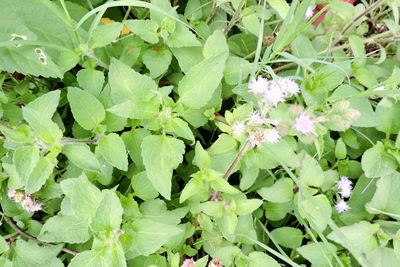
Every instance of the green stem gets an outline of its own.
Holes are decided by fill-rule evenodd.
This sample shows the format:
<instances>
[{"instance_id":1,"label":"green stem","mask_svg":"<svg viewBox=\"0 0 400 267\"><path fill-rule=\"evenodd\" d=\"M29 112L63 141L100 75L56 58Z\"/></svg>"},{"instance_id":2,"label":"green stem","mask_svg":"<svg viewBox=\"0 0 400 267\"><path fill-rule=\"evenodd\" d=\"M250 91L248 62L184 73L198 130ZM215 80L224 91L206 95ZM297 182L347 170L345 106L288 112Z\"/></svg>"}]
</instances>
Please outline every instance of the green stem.
<instances>
[{"instance_id":1,"label":"green stem","mask_svg":"<svg viewBox=\"0 0 400 267\"><path fill-rule=\"evenodd\" d=\"M72 29L74 36L76 40L76 43L77 47L79 46L80 42L79 37L77 33L76 29L74 25L71 17L68 11L64 0L60 0L60 2L65 13L67 17L68 21L69 24Z\"/></svg>"},{"instance_id":2,"label":"green stem","mask_svg":"<svg viewBox=\"0 0 400 267\"><path fill-rule=\"evenodd\" d=\"M127 19L132 9L132 6L129 6L126 12L122 21L123 22Z\"/></svg>"}]
</instances>

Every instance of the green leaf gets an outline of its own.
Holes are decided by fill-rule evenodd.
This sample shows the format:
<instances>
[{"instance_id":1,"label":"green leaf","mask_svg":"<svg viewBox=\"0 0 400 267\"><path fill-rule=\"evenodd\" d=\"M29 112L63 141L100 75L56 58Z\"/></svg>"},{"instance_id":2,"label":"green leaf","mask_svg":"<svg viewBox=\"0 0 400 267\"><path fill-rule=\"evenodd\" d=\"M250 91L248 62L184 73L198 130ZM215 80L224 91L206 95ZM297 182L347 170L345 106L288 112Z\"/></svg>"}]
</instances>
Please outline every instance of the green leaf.
<instances>
[{"instance_id":1,"label":"green leaf","mask_svg":"<svg viewBox=\"0 0 400 267\"><path fill-rule=\"evenodd\" d=\"M82 69L77 72L76 77L77 75L77 80L80 86L81 87L85 90L93 95L93 96L98 97L103 87L104 81L105 80L104 73L100 71L90 68L87 69Z\"/></svg>"},{"instance_id":2,"label":"green leaf","mask_svg":"<svg viewBox=\"0 0 400 267\"><path fill-rule=\"evenodd\" d=\"M180 67L184 73L187 73L191 68L199 63L203 60L202 52L202 48L200 47L184 47L180 48L171 48L171 50L174 56L178 61Z\"/></svg>"},{"instance_id":3,"label":"green leaf","mask_svg":"<svg viewBox=\"0 0 400 267\"><path fill-rule=\"evenodd\" d=\"M281 178L275 183L270 187L264 187L258 190L257 192L263 199L276 203L282 203L289 202L293 197L293 182L291 179L287 178Z\"/></svg>"},{"instance_id":4,"label":"green leaf","mask_svg":"<svg viewBox=\"0 0 400 267\"><path fill-rule=\"evenodd\" d=\"M354 67L360 67L364 66L366 62L366 58L364 44L363 40L359 37L355 35L351 35L348 39L349 39L349 43L352 51L355 58L355 61L352 63Z\"/></svg>"},{"instance_id":5,"label":"green leaf","mask_svg":"<svg viewBox=\"0 0 400 267\"><path fill-rule=\"evenodd\" d=\"M271 232L272 237L274 238L276 242L284 247L290 248L294 249L300 247L303 239L303 234L301 230L296 228L290 227L279 227L281 228L277 228L272 231Z\"/></svg>"},{"instance_id":6,"label":"green leaf","mask_svg":"<svg viewBox=\"0 0 400 267\"><path fill-rule=\"evenodd\" d=\"M103 198L97 210L96 215L92 219L91 226L93 230L98 232L103 231L111 231L119 228L122 221L123 208L122 207L119 199L115 192L111 190L103 190L102 192Z\"/></svg>"},{"instance_id":7,"label":"green leaf","mask_svg":"<svg viewBox=\"0 0 400 267\"><path fill-rule=\"evenodd\" d=\"M193 164L197 166L201 169L207 167L211 164L211 159L208 153L202 146L200 142L197 142L195 148L195 155L192 162L193 162Z\"/></svg>"},{"instance_id":8,"label":"green leaf","mask_svg":"<svg viewBox=\"0 0 400 267\"><path fill-rule=\"evenodd\" d=\"M39 153L39 149L35 146L23 146L18 148L15 152L14 157L13 159L16 170L23 183L25 183L28 179L40 158Z\"/></svg>"},{"instance_id":9,"label":"green leaf","mask_svg":"<svg viewBox=\"0 0 400 267\"><path fill-rule=\"evenodd\" d=\"M3 237L0 237L0 253L4 254L3 253L9 250L9 246L8 244Z\"/></svg>"},{"instance_id":10,"label":"green leaf","mask_svg":"<svg viewBox=\"0 0 400 267\"><path fill-rule=\"evenodd\" d=\"M276 10L282 19L286 19L285 18L288 13L290 7L289 6L285 0L268 0L269 5L275 10Z\"/></svg>"},{"instance_id":11,"label":"green leaf","mask_svg":"<svg viewBox=\"0 0 400 267\"><path fill-rule=\"evenodd\" d=\"M98 142L98 148L100 153L108 163L117 168L124 171L128 171L128 162L125 145L122 139L117 133L111 133L106 136L101 137Z\"/></svg>"},{"instance_id":12,"label":"green leaf","mask_svg":"<svg viewBox=\"0 0 400 267\"><path fill-rule=\"evenodd\" d=\"M328 243L330 250L326 249L326 247L325 246L314 243L310 243L308 244L297 248L297 250L300 254L302 256L316 266L327 267L331 264L333 257L332 251L336 252L337 249L335 245ZM328 259L327 261L326 257L327 255Z\"/></svg>"},{"instance_id":13,"label":"green leaf","mask_svg":"<svg viewBox=\"0 0 400 267\"><path fill-rule=\"evenodd\" d=\"M196 194L200 191L203 186L203 182L202 181L198 179L192 178L185 186L182 191L180 196L179 201L181 203L183 202L192 196Z\"/></svg>"},{"instance_id":14,"label":"green leaf","mask_svg":"<svg viewBox=\"0 0 400 267\"><path fill-rule=\"evenodd\" d=\"M293 54L301 59L315 59L317 58L317 54L309 38L308 38L303 35L299 35L296 39L293 40L291 45L293 52ZM313 62L311 61L306 61L305 64L310 64Z\"/></svg>"},{"instance_id":15,"label":"green leaf","mask_svg":"<svg viewBox=\"0 0 400 267\"><path fill-rule=\"evenodd\" d=\"M62 151L73 164L84 170L95 171L95 172L100 170L101 166L98 160L95 155L91 152L90 148L85 144L71 144L73 145L68 145L64 146Z\"/></svg>"},{"instance_id":16,"label":"green leaf","mask_svg":"<svg viewBox=\"0 0 400 267\"><path fill-rule=\"evenodd\" d=\"M147 42L151 44L155 44L158 43L158 32L157 34L158 25L155 21L151 20L126 20L124 23L132 32L136 34L142 39Z\"/></svg>"},{"instance_id":17,"label":"green leaf","mask_svg":"<svg viewBox=\"0 0 400 267\"><path fill-rule=\"evenodd\" d=\"M194 143L195 141L195 139L192 131L187 123L183 120L177 117L175 117L171 119L171 126L173 130L174 133L181 137L191 141Z\"/></svg>"},{"instance_id":18,"label":"green leaf","mask_svg":"<svg viewBox=\"0 0 400 267\"><path fill-rule=\"evenodd\" d=\"M87 241L90 237L88 230L89 225L88 222L72 216L65 216L60 214L49 218L43 226L38 237L39 240L47 242L54 242L77 243L83 243Z\"/></svg>"},{"instance_id":19,"label":"green leaf","mask_svg":"<svg viewBox=\"0 0 400 267\"><path fill-rule=\"evenodd\" d=\"M31 102L30 101L28 105L25 106L27 107L42 113L46 118L51 119L55 112L59 103L60 95L60 90L54 90L42 95Z\"/></svg>"},{"instance_id":20,"label":"green leaf","mask_svg":"<svg viewBox=\"0 0 400 267\"><path fill-rule=\"evenodd\" d=\"M131 180L131 185L133 189L136 196L144 200L151 200L156 198L159 194L155 189L147 177L146 173L147 172L143 171L139 173L134 175Z\"/></svg>"},{"instance_id":21,"label":"green leaf","mask_svg":"<svg viewBox=\"0 0 400 267\"><path fill-rule=\"evenodd\" d=\"M210 182L211 187L215 190L223 192L229 194L238 194L240 191L231 185L229 184L230 183L223 178L222 177L222 173L221 176L218 177Z\"/></svg>"},{"instance_id":22,"label":"green leaf","mask_svg":"<svg viewBox=\"0 0 400 267\"><path fill-rule=\"evenodd\" d=\"M208 37L204 45L203 50L203 55L205 59L206 59L222 54L229 54L229 48L227 44L225 35L223 34L221 30L215 30L213 34Z\"/></svg>"},{"instance_id":23,"label":"green leaf","mask_svg":"<svg viewBox=\"0 0 400 267\"><path fill-rule=\"evenodd\" d=\"M393 249L385 247L377 247L375 250L367 254L367 259L370 266L395 266L399 264L399 257L397 257Z\"/></svg>"},{"instance_id":24,"label":"green leaf","mask_svg":"<svg viewBox=\"0 0 400 267\"><path fill-rule=\"evenodd\" d=\"M400 129L400 123L398 119L398 115L400 112L400 103L396 102L392 99L387 98L383 98L376 107L375 113L378 115L379 119L379 123L376 128L380 131L381 131L387 134L396 134Z\"/></svg>"},{"instance_id":25,"label":"green leaf","mask_svg":"<svg viewBox=\"0 0 400 267\"><path fill-rule=\"evenodd\" d=\"M191 68L180 82L178 88L178 92L180 97L179 101L190 108L197 109L205 106L210 99L212 95L219 85L222 78L226 60L227 56L225 53L204 60Z\"/></svg>"},{"instance_id":26,"label":"green leaf","mask_svg":"<svg viewBox=\"0 0 400 267\"><path fill-rule=\"evenodd\" d=\"M322 232L326 227L329 221L332 214L332 208L330 203L326 196L322 194L323 195L319 195L313 196L314 202L309 199L302 200L301 205L299 209L301 215L311 222Z\"/></svg>"},{"instance_id":27,"label":"green leaf","mask_svg":"<svg viewBox=\"0 0 400 267\"><path fill-rule=\"evenodd\" d=\"M302 167L300 170L300 181L307 185L318 187L319 187L323 184L324 178L324 174L318 162L313 158L307 154L306 154L303 160L302 161Z\"/></svg>"},{"instance_id":28,"label":"green leaf","mask_svg":"<svg viewBox=\"0 0 400 267\"><path fill-rule=\"evenodd\" d=\"M290 203L278 203L266 202L263 206L265 209L265 214L266 218L272 221L278 221L284 218L288 212L289 213L292 210L291 205Z\"/></svg>"},{"instance_id":29,"label":"green leaf","mask_svg":"<svg viewBox=\"0 0 400 267\"><path fill-rule=\"evenodd\" d=\"M50 267L61 267L65 265L56 257L59 253L61 251L62 245L54 246L56 247L40 246L37 242L31 241L27 242L21 239L17 239L13 259L14 266L23 267L37 266Z\"/></svg>"},{"instance_id":30,"label":"green leaf","mask_svg":"<svg viewBox=\"0 0 400 267\"><path fill-rule=\"evenodd\" d=\"M132 223L132 227L133 226L136 245L136 249L140 255L149 255L155 252L171 238L181 233L182 230L176 226L166 224L162 222L146 219L140 219Z\"/></svg>"},{"instance_id":31,"label":"green leaf","mask_svg":"<svg viewBox=\"0 0 400 267\"><path fill-rule=\"evenodd\" d=\"M251 63L239 57L233 56L229 56L226 63L226 67L224 71L224 79L227 84L232 85L240 84L243 81L247 79L250 74L251 70Z\"/></svg>"},{"instance_id":32,"label":"green leaf","mask_svg":"<svg viewBox=\"0 0 400 267\"><path fill-rule=\"evenodd\" d=\"M55 123L49 118L47 118L47 115L41 112L35 110L28 107L23 107L22 110L24 118L35 131L45 142L50 143L54 143L60 140L63 135L61 131L58 127L56 123Z\"/></svg>"},{"instance_id":33,"label":"green leaf","mask_svg":"<svg viewBox=\"0 0 400 267\"><path fill-rule=\"evenodd\" d=\"M25 192L28 193L34 193L38 191L45 184L47 180L53 172L53 170L55 166L54 162L45 157L39 160L27 180L25 188Z\"/></svg>"},{"instance_id":34,"label":"green leaf","mask_svg":"<svg viewBox=\"0 0 400 267\"><path fill-rule=\"evenodd\" d=\"M109 81L111 88L111 96L114 104L119 104L125 102L129 100L134 100L137 104L141 101L148 101L155 95L154 91L156 91L157 87L156 83L149 77L141 74L135 71L123 63L115 59L111 60L109 75Z\"/></svg>"},{"instance_id":35,"label":"green leaf","mask_svg":"<svg viewBox=\"0 0 400 267\"><path fill-rule=\"evenodd\" d=\"M259 199L240 199L236 201L236 212L238 216L246 215L253 212L253 211L257 209L262 205L263 201Z\"/></svg>"},{"instance_id":36,"label":"green leaf","mask_svg":"<svg viewBox=\"0 0 400 267\"><path fill-rule=\"evenodd\" d=\"M378 245L377 241L374 234L378 232L379 228L379 224L372 224L366 221L362 221L353 225L345 226L341 227L337 230L332 231L328 236L328 238L340 244L345 247L347 247L347 244L351 244L352 248L356 248L360 253L369 253L375 249Z\"/></svg>"},{"instance_id":37,"label":"green leaf","mask_svg":"<svg viewBox=\"0 0 400 267\"><path fill-rule=\"evenodd\" d=\"M382 143L378 142L375 146L365 151L363 155L361 160L362 168L365 173L365 176L371 178L379 177L391 174L395 171L398 165L395 159L391 155L384 151L384 146Z\"/></svg>"},{"instance_id":38,"label":"green leaf","mask_svg":"<svg viewBox=\"0 0 400 267\"><path fill-rule=\"evenodd\" d=\"M182 155L184 154L185 146L182 141L172 137L164 136L151 135L144 138L141 146L142 150L143 163L146 169L147 176L157 191L163 196L168 199L170 199L171 191L171 185L172 171L183 161Z\"/></svg>"},{"instance_id":39,"label":"green leaf","mask_svg":"<svg viewBox=\"0 0 400 267\"><path fill-rule=\"evenodd\" d=\"M63 180L60 184L63 191L66 197L70 199L70 204L74 215L81 220L85 220L94 216L99 205L103 197L98 188L89 182L89 181L85 175L82 175L78 178L74 178Z\"/></svg>"},{"instance_id":40,"label":"green leaf","mask_svg":"<svg viewBox=\"0 0 400 267\"><path fill-rule=\"evenodd\" d=\"M172 56L171 52L167 49L161 49L161 50L158 48L159 51L150 48L150 49L145 50L145 51L142 56L143 62L145 65L150 71L150 77L152 78L156 78L163 74L167 71L170 64L171 64Z\"/></svg>"},{"instance_id":41,"label":"green leaf","mask_svg":"<svg viewBox=\"0 0 400 267\"><path fill-rule=\"evenodd\" d=\"M278 267L280 266L278 262L276 260L264 253L262 252L254 251L249 254L249 267L258 267L263 266L274 267Z\"/></svg>"},{"instance_id":42,"label":"green leaf","mask_svg":"<svg viewBox=\"0 0 400 267\"><path fill-rule=\"evenodd\" d=\"M72 113L75 119L83 128L87 130L91 130L98 126L105 118L105 111L103 106L97 98L91 94L78 88L74 87L68 87L68 98Z\"/></svg>"},{"instance_id":43,"label":"green leaf","mask_svg":"<svg viewBox=\"0 0 400 267\"><path fill-rule=\"evenodd\" d=\"M142 128L138 128L132 130L128 132L124 132L121 137L124 141L126 147L129 152L130 157L135 164L138 168L138 169L143 170L145 169L143 163L141 153L141 147L142 141L145 137L150 135L151 134L149 130Z\"/></svg>"},{"instance_id":44,"label":"green leaf","mask_svg":"<svg viewBox=\"0 0 400 267\"><path fill-rule=\"evenodd\" d=\"M250 14L243 17L242 20L243 25L245 26L248 31L256 36L258 36L261 24L257 15L253 13L254 14Z\"/></svg>"},{"instance_id":45,"label":"green leaf","mask_svg":"<svg viewBox=\"0 0 400 267\"><path fill-rule=\"evenodd\" d=\"M398 197L400 193L400 173L396 172L389 175L383 177L379 179L376 185L377 189L371 201L366 204L367 211L373 214L379 214L383 213L392 217L400 221L400 201Z\"/></svg>"},{"instance_id":46,"label":"green leaf","mask_svg":"<svg viewBox=\"0 0 400 267\"><path fill-rule=\"evenodd\" d=\"M94 30L90 40L89 45L92 48L102 47L107 45L117 39L117 38L120 34L123 27L123 23L115 22L111 24L97 26Z\"/></svg>"},{"instance_id":47,"label":"green leaf","mask_svg":"<svg viewBox=\"0 0 400 267\"><path fill-rule=\"evenodd\" d=\"M107 252L106 248L102 247L102 248L95 250L87 250L82 252L78 254L72 259L70 264L67 266L72 267L83 267L81 266L88 267L109 267L110 265L110 260L107 256L106 254Z\"/></svg>"},{"instance_id":48,"label":"green leaf","mask_svg":"<svg viewBox=\"0 0 400 267\"><path fill-rule=\"evenodd\" d=\"M335 155L337 159L345 159L347 155L346 145L345 144L342 139L343 138L339 138L336 143L335 150Z\"/></svg>"},{"instance_id":49,"label":"green leaf","mask_svg":"<svg viewBox=\"0 0 400 267\"><path fill-rule=\"evenodd\" d=\"M124 118L139 119L147 119L152 117L158 113L159 109L160 103L158 99L154 99L148 102L144 102L143 100L132 99L119 104L113 106L107 109L107 111Z\"/></svg>"},{"instance_id":50,"label":"green leaf","mask_svg":"<svg viewBox=\"0 0 400 267\"><path fill-rule=\"evenodd\" d=\"M170 47L175 48L186 47L201 46L201 44L196 38L196 37L190 30L180 23L176 23L175 30L169 37L167 41L167 45Z\"/></svg>"}]
</instances>

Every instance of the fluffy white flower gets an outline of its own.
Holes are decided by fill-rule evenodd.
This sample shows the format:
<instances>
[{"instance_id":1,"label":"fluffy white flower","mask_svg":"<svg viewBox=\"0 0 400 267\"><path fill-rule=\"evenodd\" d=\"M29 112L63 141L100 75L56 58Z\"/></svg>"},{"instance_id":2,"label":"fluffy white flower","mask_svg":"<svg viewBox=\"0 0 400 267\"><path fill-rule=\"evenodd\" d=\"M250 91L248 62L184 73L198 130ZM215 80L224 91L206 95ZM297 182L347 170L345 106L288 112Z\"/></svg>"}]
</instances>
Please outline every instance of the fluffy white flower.
<instances>
[{"instance_id":1,"label":"fluffy white flower","mask_svg":"<svg viewBox=\"0 0 400 267\"><path fill-rule=\"evenodd\" d=\"M265 140L265 136L262 132L258 131L259 132L253 133L250 136L250 141L251 147L256 147L254 146L260 147Z\"/></svg>"},{"instance_id":2,"label":"fluffy white flower","mask_svg":"<svg viewBox=\"0 0 400 267\"><path fill-rule=\"evenodd\" d=\"M245 132L245 127L244 122L235 121L237 122L233 123L231 130L232 130L232 134L237 137L241 135Z\"/></svg>"},{"instance_id":3,"label":"fluffy white flower","mask_svg":"<svg viewBox=\"0 0 400 267\"><path fill-rule=\"evenodd\" d=\"M23 200L25 196L22 192L16 192L14 196L14 200L15 202L19 202L23 201Z\"/></svg>"},{"instance_id":4,"label":"fluffy white flower","mask_svg":"<svg viewBox=\"0 0 400 267\"><path fill-rule=\"evenodd\" d=\"M269 84L268 90L263 94L263 100L261 100L265 103L267 103L276 107L277 106L279 102L284 102L286 94L281 88L275 81L271 81Z\"/></svg>"},{"instance_id":5,"label":"fluffy white flower","mask_svg":"<svg viewBox=\"0 0 400 267\"><path fill-rule=\"evenodd\" d=\"M262 118L261 113L259 110L255 110L257 111L254 111L249 119L249 124L252 125L261 125L265 123L265 118Z\"/></svg>"},{"instance_id":6,"label":"fluffy white flower","mask_svg":"<svg viewBox=\"0 0 400 267\"><path fill-rule=\"evenodd\" d=\"M279 133L276 129L270 129L265 136L265 141L269 143L277 143L280 139L281 137Z\"/></svg>"},{"instance_id":7,"label":"fluffy white flower","mask_svg":"<svg viewBox=\"0 0 400 267\"><path fill-rule=\"evenodd\" d=\"M342 192L339 192L343 199L344 198L349 198L351 196L352 192L351 186L350 188L344 188L340 191Z\"/></svg>"},{"instance_id":8,"label":"fluffy white flower","mask_svg":"<svg viewBox=\"0 0 400 267\"><path fill-rule=\"evenodd\" d=\"M256 95L263 95L266 91L268 88L268 80L259 75L257 79L254 76L248 86L249 90L248 91Z\"/></svg>"},{"instance_id":9,"label":"fluffy white flower","mask_svg":"<svg viewBox=\"0 0 400 267\"><path fill-rule=\"evenodd\" d=\"M195 267L195 262L192 258L190 259L185 259L185 260L181 266L182 267Z\"/></svg>"},{"instance_id":10,"label":"fluffy white flower","mask_svg":"<svg viewBox=\"0 0 400 267\"><path fill-rule=\"evenodd\" d=\"M347 203L347 202L342 199L335 205L335 207L339 214L340 213L344 212L350 209L350 207Z\"/></svg>"},{"instance_id":11,"label":"fluffy white flower","mask_svg":"<svg viewBox=\"0 0 400 267\"><path fill-rule=\"evenodd\" d=\"M301 133L306 135L312 133L316 136L319 136L315 133L314 128L315 121L310 119L310 116L306 115L303 113L298 117L296 118L295 127L297 131Z\"/></svg>"},{"instance_id":12,"label":"fluffy white flower","mask_svg":"<svg viewBox=\"0 0 400 267\"><path fill-rule=\"evenodd\" d=\"M33 212L38 211L42 209L42 203L38 203L32 200L32 198L28 196L26 196L24 200L21 203L21 204L25 210L27 210L29 212Z\"/></svg>"},{"instance_id":13,"label":"fluffy white flower","mask_svg":"<svg viewBox=\"0 0 400 267\"><path fill-rule=\"evenodd\" d=\"M10 189L9 189L7 194L9 199L15 198L14 197L16 193L16 190Z\"/></svg>"},{"instance_id":14,"label":"fluffy white flower","mask_svg":"<svg viewBox=\"0 0 400 267\"><path fill-rule=\"evenodd\" d=\"M289 78L281 78L280 80L279 78L279 83L286 96L291 96L299 92L300 92L300 90L298 84L291 79Z\"/></svg>"},{"instance_id":15,"label":"fluffy white flower","mask_svg":"<svg viewBox=\"0 0 400 267\"><path fill-rule=\"evenodd\" d=\"M313 17L314 14L313 9L311 6L309 6L306 11L305 15L304 20L307 20Z\"/></svg>"},{"instance_id":16,"label":"fluffy white flower","mask_svg":"<svg viewBox=\"0 0 400 267\"><path fill-rule=\"evenodd\" d=\"M342 176L340 180L340 181L337 182L338 189L342 190L339 193L341 194L342 198L348 198L351 196L352 192L352 184L351 180L349 180L347 176Z\"/></svg>"}]
</instances>

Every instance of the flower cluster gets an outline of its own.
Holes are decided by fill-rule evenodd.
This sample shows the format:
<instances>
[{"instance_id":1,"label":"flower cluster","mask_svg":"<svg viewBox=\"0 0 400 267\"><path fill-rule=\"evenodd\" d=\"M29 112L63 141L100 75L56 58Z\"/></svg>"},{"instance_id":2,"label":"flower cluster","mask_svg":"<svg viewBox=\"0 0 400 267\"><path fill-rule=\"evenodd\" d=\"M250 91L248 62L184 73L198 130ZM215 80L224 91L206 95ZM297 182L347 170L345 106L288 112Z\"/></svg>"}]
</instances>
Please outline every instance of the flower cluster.
<instances>
[{"instance_id":1,"label":"flower cluster","mask_svg":"<svg viewBox=\"0 0 400 267\"><path fill-rule=\"evenodd\" d=\"M195 267L196 262L192 259L194 258L189 258L191 259L185 259L185 260L181 266L182 267ZM209 264L210 267L223 267L222 262L218 260L214 259L212 259L212 260Z\"/></svg>"},{"instance_id":2,"label":"flower cluster","mask_svg":"<svg viewBox=\"0 0 400 267\"><path fill-rule=\"evenodd\" d=\"M41 210L42 208L43 203L38 203L34 201L33 202L32 195L23 193L15 190L9 189L7 194L9 199L13 199L16 202L21 204L24 209L29 212L35 212Z\"/></svg>"},{"instance_id":3,"label":"flower cluster","mask_svg":"<svg viewBox=\"0 0 400 267\"><path fill-rule=\"evenodd\" d=\"M350 209L350 207L344 199L344 198L348 198L351 196L352 192L352 182L346 176L342 176L340 180L337 182L337 186L340 191L339 194L341 195L341 199L340 200L335 206L336 210L340 213L344 212Z\"/></svg>"}]
</instances>

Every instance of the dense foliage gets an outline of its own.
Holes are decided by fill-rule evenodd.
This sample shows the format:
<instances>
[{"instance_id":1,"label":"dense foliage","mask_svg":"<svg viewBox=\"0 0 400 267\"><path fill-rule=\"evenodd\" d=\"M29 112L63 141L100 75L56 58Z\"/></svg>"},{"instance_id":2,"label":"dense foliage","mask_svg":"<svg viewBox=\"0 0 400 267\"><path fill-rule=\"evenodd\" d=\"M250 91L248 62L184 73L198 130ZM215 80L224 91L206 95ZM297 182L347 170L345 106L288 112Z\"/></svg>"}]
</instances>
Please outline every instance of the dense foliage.
<instances>
[{"instance_id":1,"label":"dense foliage","mask_svg":"<svg viewBox=\"0 0 400 267\"><path fill-rule=\"evenodd\" d=\"M0 153L1 157L0 192L1 215L0 266L28 266L105 266L185 266L399 266L400 258L400 120L399 86L400 81L399 0L357 1L342 2L309 0L286 2L282 0L152 0L148 1L62 0L0 0Z\"/></svg>"}]
</instances>

